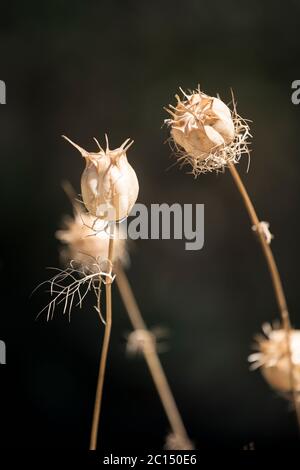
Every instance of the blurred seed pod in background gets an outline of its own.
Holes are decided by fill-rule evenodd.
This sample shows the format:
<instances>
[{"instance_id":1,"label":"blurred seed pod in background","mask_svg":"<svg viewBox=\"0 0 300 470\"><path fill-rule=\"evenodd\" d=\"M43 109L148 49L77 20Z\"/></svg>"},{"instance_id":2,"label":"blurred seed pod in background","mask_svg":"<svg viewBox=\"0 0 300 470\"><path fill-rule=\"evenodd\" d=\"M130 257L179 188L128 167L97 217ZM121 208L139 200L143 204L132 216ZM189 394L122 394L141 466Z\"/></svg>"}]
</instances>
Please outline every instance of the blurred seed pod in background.
<instances>
[{"instance_id":1,"label":"blurred seed pod in background","mask_svg":"<svg viewBox=\"0 0 300 470\"><path fill-rule=\"evenodd\" d=\"M91 271L98 270L102 263L106 263L109 241L111 234L111 227L104 221L96 218L88 213L75 213L74 217L67 216L64 221L64 227L56 232L56 238L60 240L64 246L61 251L61 258L63 263L67 264L72 261L80 267L87 268ZM126 267L129 263L129 257L127 249L126 231L118 224L114 229L113 238L114 236L114 245L112 262L120 262Z\"/></svg>"},{"instance_id":2,"label":"blurred seed pod in background","mask_svg":"<svg viewBox=\"0 0 300 470\"><path fill-rule=\"evenodd\" d=\"M108 139L106 135L106 150L103 150L98 141L94 138L99 148L99 152L88 152L73 142L68 137L62 136L78 150L85 159L86 165L81 178L81 189L83 202L86 208L92 216L108 221L117 221L123 219L128 216L138 196L139 188L138 180L134 170L127 160L126 152L133 143L129 138L118 148L114 150L109 149Z\"/></svg>"},{"instance_id":3,"label":"blurred seed pod in background","mask_svg":"<svg viewBox=\"0 0 300 470\"><path fill-rule=\"evenodd\" d=\"M174 145L174 150L179 163L191 165L193 174L196 175L210 171L215 171L223 170L228 163L238 163L240 156L244 153L249 154L248 145L248 139L250 136L250 131L247 122L238 115L236 111L236 107L234 103L232 112L219 98L206 95L198 88L197 90L187 93L181 90L183 94L183 99L176 95L177 102L176 106L170 105L165 110L171 115L171 119L166 119L165 123L170 127L171 139Z\"/></svg>"}]
</instances>

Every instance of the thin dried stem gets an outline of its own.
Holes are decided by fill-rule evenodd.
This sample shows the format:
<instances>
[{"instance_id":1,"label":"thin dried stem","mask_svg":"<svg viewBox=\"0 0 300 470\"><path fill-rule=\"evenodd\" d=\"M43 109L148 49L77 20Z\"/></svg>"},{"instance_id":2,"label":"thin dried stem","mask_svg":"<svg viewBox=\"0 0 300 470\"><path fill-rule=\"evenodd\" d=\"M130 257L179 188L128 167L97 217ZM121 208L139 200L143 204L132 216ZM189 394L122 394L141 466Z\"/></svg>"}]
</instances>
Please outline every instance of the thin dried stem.
<instances>
[{"instance_id":1,"label":"thin dried stem","mask_svg":"<svg viewBox=\"0 0 300 470\"><path fill-rule=\"evenodd\" d=\"M103 389L105 374L107 359L112 323L112 303L111 290L112 278L108 276L106 280L106 317L104 337L102 347L99 369L96 393L93 415L89 450L96 450L97 445L99 424L103 393ZM113 234L114 231L112 227L111 237L109 241L108 254L108 266L107 271L111 274L112 270L113 248L114 243ZM98 299L98 303L97 307L100 312L100 290L99 288ZM101 277L98 281L101 282Z\"/></svg>"},{"instance_id":2,"label":"thin dried stem","mask_svg":"<svg viewBox=\"0 0 300 470\"><path fill-rule=\"evenodd\" d=\"M263 232L260 228L260 222L255 209L247 191L240 177L238 172L233 164L229 161L228 166L234 181L241 195L251 221L257 232L258 236L267 264L270 274L276 299L280 313L284 330L286 335L286 342L288 355L290 375L290 381L294 405L298 426L300 432L300 410L297 393L295 386L294 371L294 365L292 359L290 340L291 326L289 314L286 299L281 280L274 256Z\"/></svg>"},{"instance_id":3,"label":"thin dried stem","mask_svg":"<svg viewBox=\"0 0 300 470\"><path fill-rule=\"evenodd\" d=\"M189 440L186 430L179 412L171 390L157 353L155 346L151 340L146 342L142 350L150 372L170 424L173 434L177 436L187 443ZM151 334L148 330L142 316L125 272L120 264L118 264L116 280L119 291L124 304L133 327L136 330L142 330L148 334L149 340Z\"/></svg>"}]
</instances>

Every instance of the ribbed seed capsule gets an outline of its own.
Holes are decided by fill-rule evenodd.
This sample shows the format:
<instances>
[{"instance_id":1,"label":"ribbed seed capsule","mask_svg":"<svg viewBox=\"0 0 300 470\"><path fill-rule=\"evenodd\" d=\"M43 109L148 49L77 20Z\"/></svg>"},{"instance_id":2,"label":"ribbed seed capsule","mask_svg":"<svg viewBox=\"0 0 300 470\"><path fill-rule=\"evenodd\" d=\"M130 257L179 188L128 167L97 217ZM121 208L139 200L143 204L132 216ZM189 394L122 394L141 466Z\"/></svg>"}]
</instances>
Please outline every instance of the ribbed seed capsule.
<instances>
[{"instance_id":1,"label":"ribbed seed capsule","mask_svg":"<svg viewBox=\"0 0 300 470\"><path fill-rule=\"evenodd\" d=\"M133 143L129 138L118 148L114 150L109 150L108 140L106 135L106 150L104 151L97 140L94 138L99 148L99 152L89 152L79 146L65 136L62 136L78 150L85 159L86 165L81 178L81 189L83 201L87 209L92 216L108 221L117 221L127 217L136 201L139 190L138 180L135 172L128 162L126 152Z\"/></svg>"},{"instance_id":2,"label":"ribbed seed capsule","mask_svg":"<svg viewBox=\"0 0 300 470\"><path fill-rule=\"evenodd\" d=\"M174 118L168 121L171 127L171 133L176 143L182 147L192 156L201 160L205 159L209 154L216 151L219 147L231 142L234 137L234 126L230 110L220 99L207 96L201 92L186 95L186 99L182 101L178 98L177 106L173 108L170 112Z\"/></svg>"},{"instance_id":3,"label":"ribbed seed capsule","mask_svg":"<svg viewBox=\"0 0 300 470\"><path fill-rule=\"evenodd\" d=\"M210 171L218 171L223 169L230 162L235 164L243 153L248 153L248 138L250 136L248 123L237 114L234 101L232 112L226 104L217 97L212 97L205 94L199 89L189 93L185 93L182 89L183 98L175 95L177 102L176 106L170 105L165 109L172 117L165 120L170 129L171 139L175 144L175 154L181 164L188 164L192 166L192 172L196 175Z\"/></svg>"}]
</instances>

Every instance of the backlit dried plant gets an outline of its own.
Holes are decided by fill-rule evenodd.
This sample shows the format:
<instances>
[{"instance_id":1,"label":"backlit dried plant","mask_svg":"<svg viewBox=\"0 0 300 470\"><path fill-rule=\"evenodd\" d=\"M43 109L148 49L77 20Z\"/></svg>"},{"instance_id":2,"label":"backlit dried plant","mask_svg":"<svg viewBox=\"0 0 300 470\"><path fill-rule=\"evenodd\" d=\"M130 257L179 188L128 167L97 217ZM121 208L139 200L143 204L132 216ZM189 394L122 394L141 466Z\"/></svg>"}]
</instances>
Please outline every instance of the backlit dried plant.
<instances>
[{"instance_id":1,"label":"backlit dried plant","mask_svg":"<svg viewBox=\"0 0 300 470\"><path fill-rule=\"evenodd\" d=\"M56 307L62 303L64 312L70 316L73 305L81 305L88 292L93 291L97 300L95 307L105 326L99 369L90 441L90 450L96 450L104 380L112 321L112 304L111 285L114 280L113 265L117 260L125 259L125 243L120 234L118 222L127 217L137 198L139 189L137 177L133 169L128 162L126 152L133 143L129 138L118 148L114 150L109 150L108 139L106 135L106 150L104 151L97 140L95 140L99 148L99 152L88 152L65 137L74 147L78 149L85 160L85 167L81 179L82 200L88 212L84 212L77 202L74 206L74 219L66 220L64 229L57 232L57 237L67 245L62 256L69 259L69 266L65 269L58 269L54 277L47 282L50 286L51 301L40 313L47 311L47 319L52 318ZM101 311L101 285L105 284L106 300L105 319Z\"/></svg>"},{"instance_id":2,"label":"backlit dried plant","mask_svg":"<svg viewBox=\"0 0 300 470\"><path fill-rule=\"evenodd\" d=\"M128 162L126 152L133 143L129 138L118 148L114 150L109 149L108 137L106 135L106 150L104 151L98 141L94 139L99 148L99 152L89 152L73 142L68 138L64 136L81 154L85 161L85 168L82 174L81 181L82 198L87 210L95 219L90 227L95 231L96 224L99 219L110 222L110 228L106 262L107 274L105 278L106 305L105 329L100 362L90 441L90 450L96 450L102 400L104 380L112 321L112 300L111 287L114 277L112 276L114 253L114 242L116 227L116 222L127 217L137 199L139 188L138 180L134 170ZM99 301L97 307L100 316L101 312ZM102 279L99 275L99 293Z\"/></svg>"},{"instance_id":3,"label":"backlit dried plant","mask_svg":"<svg viewBox=\"0 0 300 470\"><path fill-rule=\"evenodd\" d=\"M56 307L62 303L64 313L71 315L72 307L76 305L82 306L83 300L90 291L95 293L97 300L95 308L106 327L102 349L90 442L90 450L96 449L105 370L111 326L111 284L115 278L111 267L117 272L119 290L130 319L135 330L130 336L129 347L134 350L138 342L138 349L143 353L167 416L173 433L185 442L190 442L159 359L154 333L148 331L138 308L123 267L128 264L128 255L126 247L126 237L117 221L127 216L135 201L138 191L138 182L134 171L127 162L126 151L129 147L127 140L118 150L109 151L108 142L105 153L97 141L100 151L96 153L89 153L66 138L79 150L86 160L86 166L82 179L83 202L88 210L87 213L78 201L70 185L65 184L65 190L73 203L73 217L65 218L64 227L56 232L56 237L62 242L61 259L67 267L57 271L54 277L47 282L50 286L51 301L42 311L47 310L47 319L52 318ZM104 320L101 310L101 288L103 283L106 288L106 314ZM142 334L143 341L139 341Z\"/></svg>"},{"instance_id":4,"label":"backlit dried plant","mask_svg":"<svg viewBox=\"0 0 300 470\"><path fill-rule=\"evenodd\" d=\"M228 167L242 198L251 221L253 230L257 234L270 274L285 334L285 340L293 394L293 398L299 427L300 429L300 411L298 410L296 392L294 388L294 365L291 358L290 341L291 324L285 296L280 276L270 245L272 236L269 230L269 224L259 220L253 204L236 168L236 164L243 153L249 155L248 146L250 134L249 127L246 120L241 118L237 113L234 101L232 112L219 98L207 96L199 88L195 91L188 93L183 92L183 99L176 95L177 104L166 109L172 118L165 121L170 128L171 138L175 143L176 155L179 163L189 163L192 167L192 173L197 176L208 171L218 171Z\"/></svg>"}]
</instances>

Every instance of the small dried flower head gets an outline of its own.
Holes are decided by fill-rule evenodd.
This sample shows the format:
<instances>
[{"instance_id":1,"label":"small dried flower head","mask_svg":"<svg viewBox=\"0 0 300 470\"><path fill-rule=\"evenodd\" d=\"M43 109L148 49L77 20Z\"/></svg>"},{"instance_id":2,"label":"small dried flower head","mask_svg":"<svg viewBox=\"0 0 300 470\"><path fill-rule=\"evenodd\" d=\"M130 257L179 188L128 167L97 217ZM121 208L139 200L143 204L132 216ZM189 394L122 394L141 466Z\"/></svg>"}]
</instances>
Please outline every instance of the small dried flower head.
<instances>
[{"instance_id":1,"label":"small dried flower head","mask_svg":"<svg viewBox=\"0 0 300 470\"><path fill-rule=\"evenodd\" d=\"M248 124L237 114L235 105L234 103L232 112L219 98L209 96L203 93L200 88L192 92L186 93L182 91L183 95L182 99L176 94L177 103L176 107L171 105L166 110L172 117L165 120L171 129L171 137L174 143L177 159L183 164L190 164L193 172L195 176L208 171L219 170L223 170L228 162L237 163L242 153L248 153L248 144L247 140L250 135Z\"/></svg>"},{"instance_id":2,"label":"small dried flower head","mask_svg":"<svg viewBox=\"0 0 300 470\"><path fill-rule=\"evenodd\" d=\"M265 336L261 335L257 337L256 349L259 351L250 355L248 359L252 364L251 369L261 368L261 372L268 383L279 392L292 392L288 352L288 345L286 339L286 332L283 328L274 329L268 324L263 324L263 331ZM294 382L295 390L300 393L300 330L291 329L290 334L290 343L291 357L293 365Z\"/></svg>"},{"instance_id":3,"label":"small dried flower head","mask_svg":"<svg viewBox=\"0 0 300 470\"><path fill-rule=\"evenodd\" d=\"M83 201L87 209L91 215L104 220L113 221L120 220L128 216L137 198L139 190L138 180L135 172L128 162L126 153L133 142L128 139L118 148L110 151L107 136L106 137L106 150L103 150L96 138L95 140L99 148L99 152L88 152L73 142L68 137L62 136L68 141L79 151L85 160L86 165L81 178L81 188Z\"/></svg>"},{"instance_id":4,"label":"small dried flower head","mask_svg":"<svg viewBox=\"0 0 300 470\"><path fill-rule=\"evenodd\" d=\"M92 271L98 270L101 265L107 260L110 234L110 228L106 222L93 216L88 213L75 212L74 217L69 217L65 219L65 227L56 232L56 236L65 246L61 253L63 261L67 263L74 261L77 265ZM126 247L126 237L121 228L118 224L114 229L113 238L114 236L113 262L119 261L126 265L128 262L128 255Z\"/></svg>"},{"instance_id":5,"label":"small dried flower head","mask_svg":"<svg viewBox=\"0 0 300 470\"><path fill-rule=\"evenodd\" d=\"M194 450L195 448L194 444L191 442L187 436L182 436L178 434L171 433L167 435L165 444L164 449L169 450Z\"/></svg>"}]
</instances>

